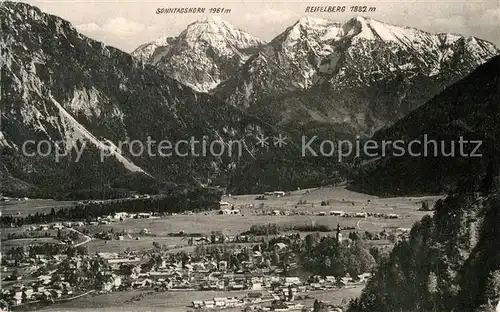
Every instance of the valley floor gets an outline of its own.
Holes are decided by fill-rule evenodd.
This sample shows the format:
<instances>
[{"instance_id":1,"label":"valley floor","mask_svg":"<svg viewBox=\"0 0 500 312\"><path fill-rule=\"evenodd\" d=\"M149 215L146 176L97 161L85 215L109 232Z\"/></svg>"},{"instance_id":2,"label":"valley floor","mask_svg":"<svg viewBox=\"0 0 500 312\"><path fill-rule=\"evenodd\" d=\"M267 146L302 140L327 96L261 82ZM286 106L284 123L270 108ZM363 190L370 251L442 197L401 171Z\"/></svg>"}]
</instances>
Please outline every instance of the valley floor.
<instances>
[{"instance_id":1,"label":"valley floor","mask_svg":"<svg viewBox=\"0 0 500 312\"><path fill-rule=\"evenodd\" d=\"M295 191L285 196L266 196L266 200L258 199L258 195L224 196L221 202L228 202L226 209L240 210L238 214L230 215L222 214L218 211L172 215L163 217L140 219L128 219L107 224L87 225L64 229L64 234L78 234L79 238L73 244L80 244L87 249L90 256L102 252L114 252L135 251L141 253L153 249L154 244L161 246L168 252L192 252L197 247L188 245L188 238L174 236L182 231L186 234L195 233L209 237L212 232L219 231L227 237L241 235L255 225L275 224L281 228L280 232L295 232L293 226L325 225L331 232L322 232L321 235L334 235L334 230L338 223L345 229L346 238L349 231L377 233L408 229L425 215L433 213L428 211L419 211L424 201L431 206L442 196L382 198L354 192L347 190L343 187L323 187L321 188ZM91 294L78 299L51 305L42 309L44 311L71 311L88 312L136 311L145 309L149 311L187 311L193 300L210 300L215 297L231 297L249 293L229 291L212 292L202 291L175 291L159 292L140 290L133 291L120 291L104 294ZM30 229L33 225L16 228L2 229L2 253L11 247L25 246L57 240L56 230L43 231ZM334 290L305 293L317 299L338 304L343 300L358 296L363 286L359 285L352 288L343 288ZM54 202L53 206L34 200L30 206L32 210L57 208L68 203ZM96 234L109 232L116 233L126 233L118 239L104 240L92 236ZM372 245L384 245L391 249L392 243L384 239L366 241ZM13 212L24 207L25 202L9 205L9 213ZM349 217L330 215L334 211L341 211L351 215ZM357 218L352 215L363 212L371 213L367 218ZM21 271L27 281L32 274L26 268ZM395 219L380 217L373 214L398 215ZM131 299L142 293L147 294L135 302ZM13 238L27 233L34 237ZM309 306L313 303L310 299L300 303ZM251 243L237 242L241 247ZM309 232L299 232L303 238ZM5 269L4 275L10 271Z\"/></svg>"}]
</instances>

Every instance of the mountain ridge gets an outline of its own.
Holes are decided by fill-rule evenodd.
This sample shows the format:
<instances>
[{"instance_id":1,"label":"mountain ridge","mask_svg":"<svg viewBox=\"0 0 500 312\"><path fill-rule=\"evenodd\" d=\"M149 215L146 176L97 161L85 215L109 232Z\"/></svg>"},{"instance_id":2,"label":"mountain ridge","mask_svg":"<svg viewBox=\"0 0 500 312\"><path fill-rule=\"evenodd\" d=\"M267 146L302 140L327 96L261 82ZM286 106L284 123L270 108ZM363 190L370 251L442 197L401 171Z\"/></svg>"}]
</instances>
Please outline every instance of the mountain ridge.
<instances>
[{"instance_id":1,"label":"mountain ridge","mask_svg":"<svg viewBox=\"0 0 500 312\"><path fill-rule=\"evenodd\" d=\"M407 27L397 27L404 41L393 36L394 30L386 31L385 37L375 38L367 25L373 25L380 32L382 26L391 30L393 26L370 19L355 17L343 24L314 18L302 18L262 48L241 67L239 71L215 90L214 94L232 105L239 106L255 113L264 110L263 115L275 116L273 121L278 124L287 124L289 120L307 123L320 121L335 126L341 126L344 119L360 119L360 124L353 129L356 134L370 135L381 126L395 121L420 105L451 83L463 77L476 67L500 52L492 44L477 38L456 37L452 35L437 35ZM304 108L312 113L303 115ZM346 109L338 110L348 102ZM296 92L303 92L298 98Z\"/></svg>"}]
</instances>

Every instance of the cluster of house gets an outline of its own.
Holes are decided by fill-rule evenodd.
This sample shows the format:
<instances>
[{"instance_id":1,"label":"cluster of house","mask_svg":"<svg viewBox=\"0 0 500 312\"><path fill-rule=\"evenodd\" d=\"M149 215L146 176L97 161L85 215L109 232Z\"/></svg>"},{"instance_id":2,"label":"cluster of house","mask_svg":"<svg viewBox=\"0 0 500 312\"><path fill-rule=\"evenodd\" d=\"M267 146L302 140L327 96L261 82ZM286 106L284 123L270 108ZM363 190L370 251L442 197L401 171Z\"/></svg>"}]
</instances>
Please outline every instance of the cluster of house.
<instances>
[{"instance_id":1,"label":"cluster of house","mask_svg":"<svg viewBox=\"0 0 500 312\"><path fill-rule=\"evenodd\" d=\"M198 300L192 301L192 307L195 309L207 309L211 310L216 309L223 309L241 307L245 306L250 308L250 310L259 311L271 310L276 311L303 310L304 305L285 301L278 307L266 307L262 305L276 300L280 300L278 295L269 292L264 294L260 293L251 293L247 296L243 297L220 297L207 300Z\"/></svg>"},{"instance_id":2,"label":"cluster of house","mask_svg":"<svg viewBox=\"0 0 500 312\"><path fill-rule=\"evenodd\" d=\"M330 276L323 277L317 276L311 277L308 282L303 282L297 277L275 277L273 283L274 287L265 287L257 289L266 291L262 292L250 292L244 297L232 297L230 298L222 297L205 300L196 300L192 302L192 307L196 309L219 309L246 306L252 308L249 310L264 311L268 310L275 311L308 310L303 304L294 303L294 301L310 297L305 294L311 291L325 290L337 288L339 284L348 286L357 283L364 283L371 277L371 273L364 273L359 275L356 282L348 275L340 279ZM337 307L332 307L331 311L342 311L342 309ZM271 306L264 306L264 304L272 302Z\"/></svg>"},{"instance_id":3,"label":"cluster of house","mask_svg":"<svg viewBox=\"0 0 500 312\"><path fill-rule=\"evenodd\" d=\"M250 262L242 262L242 272L233 273L230 269L228 262L223 260L219 261L209 260L195 262L190 261L186 263L163 260L156 268L146 272L142 271L140 265L141 261L137 258L124 257L117 254L106 253L97 254L109 264L111 272L117 274L122 271L124 265L129 266L128 276L124 276L119 287L113 288L132 288L136 289L155 288L161 288L167 290L171 289L214 290L243 290L247 289L256 290L261 290L272 285L272 284L280 281L278 274L283 271L278 268L248 270L254 265Z\"/></svg>"},{"instance_id":4,"label":"cluster of house","mask_svg":"<svg viewBox=\"0 0 500 312\"><path fill-rule=\"evenodd\" d=\"M11 305L17 305L27 301L72 297L73 293L79 294L83 291L79 285L74 285L64 279L68 271L75 273L89 266L90 260L97 260L105 264L94 273L102 275L101 284L94 290L103 291L116 291L128 289L187 290L238 290L267 291L272 292L273 299L282 298L289 298L290 294L315 290L324 290L342 285L348 285L355 282L349 277L345 277L339 280L334 277L318 277L306 282L297 277L287 277L281 276L283 269L278 266L272 266L260 268L255 266L263 256L259 251L254 251L250 261L242 261L237 271L225 260L217 261L211 258L197 261L188 256L184 261L175 261L166 255L157 259L155 265L150 268L144 266L145 262L154 259L149 255L145 254L141 256L126 254L103 252L92 255L74 255L69 258L65 255L46 256L42 255L28 256L24 257L23 263L17 263L14 259L2 258L4 267L19 268L29 268L31 276L42 274L32 281L15 280L13 284L2 289L2 299L6 300ZM363 282L370 276L365 274L360 276L355 280ZM224 300L226 306L239 303L233 300ZM43 272L46 267L60 268L49 272ZM63 271L61 265L64 261L70 265ZM286 244L278 243L275 248L286 248Z\"/></svg>"},{"instance_id":5,"label":"cluster of house","mask_svg":"<svg viewBox=\"0 0 500 312\"><path fill-rule=\"evenodd\" d=\"M27 197L17 198L13 197L9 197L1 195L0 196L0 202L18 201L26 201L30 199Z\"/></svg>"},{"instance_id":6,"label":"cluster of house","mask_svg":"<svg viewBox=\"0 0 500 312\"><path fill-rule=\"evenodd\" d=\"M269 192L265 192L264 195L268 196L272 196L281 197L286 195L288 194L283 191L273 191Z\"/></svg>"},{"instance_id":7,"label":"cluster of house","mask_svg":"<svg viewBox=\"0 0 500 312\"><path fill-rule=\"evenodd\" d=\"M83 226L86 224L83 222L64 222L62 223L42 224L36 226L34 225L30 226L25 230L28 231L47 231L51 229L54 230L61 230L65 228L69 228Z\"/></svg>"},{"instance_id":8,"label":"cluster of house","mask_svg":"<svg viewBox=\"0 0 500 312\"><path fill-rule=\"evenodd\" d=\"M123 221L127 219L156 219L161 218L158 216L151 212L136 213L118 212L112 215L107 215L100 217L97 218L97 221L93 221L89 223L90 225L105 224L109 224L113 222Z\"/></svg>"},{"instance_id":9,"label":"cluster of house","mask_svg":"<svg viewBox=\"0 0 500 312\"><path fill-rule=\"evenodd\" d=\"M260 215L288 216L295 215L307 215L326 216L330 215L331 216L337 216L347 218L365 218L372 217L376 218L393 219L399 219L403 216L397 214L391 213L387 214L387 213L360 212L331 211L327 212L323 211L318 212L308 211L278 210L270 210L268 211L256 211L255 214Z\"/></svg>"},{"instance_id":10,"label":"cluster of house","mask_svg":"<svg viewBox=\"0 0 500 312\"><path fill-rule=\"evenodd\" d=\"M243 298L233 297L225 298L227 297L217 297L210 300L196 300L192 302L192 307L196 309L203 308L207 309L224 308L230 308L241 307L245 305L245 301Z\"/></svg>"},{"instance_id":11,"label":"cluster of house","mask_svg":"<svg viewBox=\"0 0 500 312\"><path fill-rule=\"evenodd\" d=\"M219 212L219 214L224 215L236 215L240 214L240 210L238 209L221 209Z\"/></svg>"},{"instance_id":12,"label":"cluster of house","mask_svg":"<svg viewBox=\"0 0 500 312\"><path fill-rule=\"evenodd\" d=\"M101 217L97 217L96 221L92 221L88 222L88 225L97 225L101 224L104 225L126 220L127 219L150 219L161 218L155 215L151 212L147 213L140 213L132 214L125 212L118 212L113 215L106 215ZM86 226L86 222L81 221L73 222L68 221L62 223L42 224L35 226L31 226L26 230L31 231L35 231L39 230L42 231L46 231L50 229L58 230L66 228Z\"/></svg>"},{"instance_id":13,"label":"cluster of house","mask_svg":"<svg viewBox=\"0 0 500 312\"><path fill-rule=\"evenodd\" d=\"M77 205L97 204L102 204L108 202L119 202L134 199L147 199L151 198L151 196L147 194L141 194L143 195L137 194L135 194L128 198L109 199L103 200L86 200L77 202Z\"/></svg>"},{"instance_id":14,"label":"cluster of house","mask_svg":"<svg viewBox=\"0 0 500 312\"><path fill-rule=\"evenodd\" d=\"M7 302L9 306L15 306L20 305L24 302L39 300L46 300L49 298L60 298L64 296L71 296L73 292L71 285L67 282L62 281L55 285L50 285L50 279L48 280L39 280L27 285L25 284L16 284L11 287L2 289L1 296Z\"/></svg>"},{"instance_id":15,"label":"cluster of house","mask_svg":"<svg viewBox=\"0 0 500 312\"><path fill-rule=\"evenodd\" d=\"M1 299L7 302L9 306L14 306L19 305L25 302L40 300L51 300L63 297L68 297L72 296L75 290L74 284L72 285L62 277L54 278L54 274L57 274L57 268L26 282L21 280L21 276L7 276L2 280L5 284L0 293ZM66 255L60 255L50 258L43 255L37 255L25 263L21 263L19 267L29 268L32 273L45 267L50 264L59 263L66 258ZM4 260L4 267L15 266L9 259Z\"/></svg>"},{"instance_id":16,"label":"cluster of house","mask_svg":"<svg viewBox=\"0 0 500 312\"><path fill-rule=\"evenodd\" d=\"M110 283L102 290L109 290L125 288L143 289L148 288L196 290L250 290L254 291L271 290L277 293L288 293L290 286L296 287L297 292L332 289L340 285L347 285L355 283L363 283L370 277L369 273L359 275L355 280L348 276L338 279L332 276L322 277L315 277L311 280L306 282L297 277L287 277L279 275L284 271L280 268L275 266L268 268L256 268L251 261L242 261L242 269L233 273L227 261L218 261L212 260L177 262L162 260L155 269L145 272L140 267L141 259L134 257L126 257L113 253L100 253L98 254L110 267L110 276L121 274L124 265L129 266L128 275L122 277L119 285Z\"/></svg>"}]
</instances>

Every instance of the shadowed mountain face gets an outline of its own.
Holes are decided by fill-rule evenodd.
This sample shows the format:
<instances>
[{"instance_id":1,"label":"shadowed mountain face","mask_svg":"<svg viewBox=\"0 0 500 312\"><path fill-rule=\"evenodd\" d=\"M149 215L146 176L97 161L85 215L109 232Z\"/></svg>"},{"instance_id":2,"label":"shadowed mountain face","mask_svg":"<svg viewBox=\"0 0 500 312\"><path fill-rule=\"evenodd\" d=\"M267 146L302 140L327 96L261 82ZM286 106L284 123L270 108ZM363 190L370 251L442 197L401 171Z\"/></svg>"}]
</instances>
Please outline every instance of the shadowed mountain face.
<instances>
[{"instance_id":1,"label":"shadowed mountain face","mask_svg":"<svg viewBox=\"0 0 500 312\"><path fill-rule=\"evenodd\" d=\"M179 83L154 67L141 64L128 54L81 35L67 21L43 13L37 8L21 3L6 2L0 8L1 34L0 38L2 87L1 92L2 107L0 141L2 156L2 191L7 191L11 185L22 189L87 188L94 186L112 185L124 175L135 175L179 183L205 183L225 172L234 159L230 157L149 157L146 151L135 157L126 144L121 153L117 142L139 140L146 145L148 137L157 142L167 139L173 142L206 136L208 142L220 139L226 142L235 139L244 141L242 149L246 149L246 138L261 129L257 121L236 109L219 102L207 95L197 93ZM25 140L35 140L35 144L29 145L29 153L41 141L58 142L61 152L74 152L56 164L53 153L45 157L23 157L22 147ZM77 163L75 149L84 145L86 150ZM108 155L103 163L98 159L101 153Z\"/></svg>"},{"instance_id":2,"label":"shadowed mountain face","mask_svg":"<svg viewBox=\"0 0 500 312\"><path fill-rule=\"evenodd\" d=\"M169 182L193 185L227 185L234 191L252 192L275 188L289 189L302 185L313 185L327 181L339 181L339 176L332 161L326 164L318 160L310 162L299 157L300 148L293 144L276 153L272 149L256 146L256 134L273 137L279 129L235 107L227 104L207 94L198 93L178 82L156 67L143 64L128 54L81 35L66 21L26 4L7 2L0 8L1 26L2 128L0 134L2 164L0 168L1 192L34 196L58 196L62 193L98 188L107 190L126 189L154 192ZM220 144L215 144L213 153L209 144L219 141L224 142L224 153L220 154ZM43 152L51 152L44 157L35 151L39 143ZM182 140L190 141L181 144L177 155L174 145ZM55 159L55 149L66 156ZM30 141L25 152L35 156L28 156L23 151L24 143ZM192 153L191 138L198 141ZM159 146L161 140L168 140L171 144Z\"/></svg>"},{"instance_id":3,"label":"shadowed mountain face","mask_svg":"<svg viewBox=\"0 0 500 312\"><path fill-rule=\"evenodd\" d=\"M154 42L145 44L134 51L133 55L164 70L171 77L200 91L209 91L222 101L245 110L271 123L286 127L312 128L322 125L341 133L369 136L382 127L392 123L426 102L449 85L464 77L477 67L499 53L498 49L491 43L474 37L465 37L453 34L432 34L413 28L398 26L363 17L356 17L344 23L308 17L303 17L267 44L217 18L203 19L191 24L176 38L160 38Z\"/></svg>"},{"instance_id":4,"label":"shadowed mountain face","mask_svg":"<svg viewBox=\"0 0 500 312\"><path fill-rule=\"evenodd\" d=\"M373 276L367 284L359 298L351 302L348 312L367 312L371 311L390 312L398 311L427 312L459 312L463 311L480 312L495 312L500 305L500 261L498 252L500 235L498 228L500 217L500 202L498 182L487 193L454 195L436 203L434 215L425 217L413 226L408 238L401 241L395 246L390 255L381 262Z\"/></svg>"},{"instance_id":5,"label":"shadowed mountain face","mask_svg":"<svg viewBox=\"0 0 500 312\"><path fill-rule=\"evenodd\" d=\"M414 154L422 153L420 157L387 157L360 168L360 176L355 183L354 187L367 192L387 195L396 194L413 194L458 191L473 191L481 188L481 181L496 170L498 161L498 150L497 141L500 136L499 122L500 114L498 103L500 102L500 57L497 56L478 68L465 78L452 85L421 107L412 112L391 126L378 131L373 138L378 141L385 141L403 140L407 142L416 139L423 141L426 134L428 144L417 145L412 149ZM463 141L479 141L483 143L463 143L463 152L460 151L460 140L461 136ZM438 153L437 157L433 156L436 144ZM481 157L470 157L480 153ZM477 145L478 149L471 155Z\"/></svg>"}]
</instances>

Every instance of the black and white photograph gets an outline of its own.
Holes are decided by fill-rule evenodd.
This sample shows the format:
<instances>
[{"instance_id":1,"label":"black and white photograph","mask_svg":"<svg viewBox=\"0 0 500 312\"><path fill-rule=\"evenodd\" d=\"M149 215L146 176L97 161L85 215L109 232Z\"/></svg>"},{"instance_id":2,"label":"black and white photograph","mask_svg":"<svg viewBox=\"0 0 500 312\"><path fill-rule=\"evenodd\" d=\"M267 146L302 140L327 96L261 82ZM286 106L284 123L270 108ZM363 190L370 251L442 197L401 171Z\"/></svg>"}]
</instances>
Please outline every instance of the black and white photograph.
<instances>
[{"instance_id":1,"label":"black and white photograph","mask_svg":"<svg viewBox=\"0 0 500 312\"><path fill-rule=\"evenodd\" d=\"M353 0L345 2L302 0L36 0L0 1L0 312L259 312L270 311L325 312L500 312L500 2L496 0L471 1L455 0Z\"/></svg>"}]
</instances>

